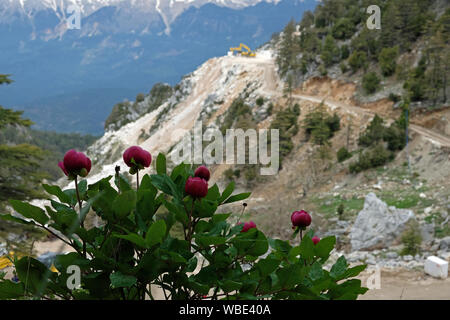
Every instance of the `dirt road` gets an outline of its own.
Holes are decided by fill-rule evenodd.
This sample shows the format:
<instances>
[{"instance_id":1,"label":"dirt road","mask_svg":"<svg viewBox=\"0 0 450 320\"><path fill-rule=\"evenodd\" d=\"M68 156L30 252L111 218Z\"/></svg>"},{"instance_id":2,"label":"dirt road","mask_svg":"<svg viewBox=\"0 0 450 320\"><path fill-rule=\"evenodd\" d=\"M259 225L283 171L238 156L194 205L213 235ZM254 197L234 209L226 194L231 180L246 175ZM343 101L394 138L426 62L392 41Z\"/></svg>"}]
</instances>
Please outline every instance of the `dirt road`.
<instances>
[{"instance_id":1,"label":"dirt road","mask_svg":"<svg viewBox=\"0 0 450 320\"><path fill-rule=\"evenodd\" d=\"M246 63L254 63L264 68L264 77L265 83L263 87L264 91L273 96L282 96L283 94L280 89L283 85L279 79L276 70L274 58L266 58L264 59L250 59L244 58ZM368 115L372 116L376 114L373 111L356 106L333 101L324 96L314 96L294 94L291 96L295 99L317 103L323 103L327 106L333 108L339 108L348 112L361 115ZM450 137L445 136L438 133L415 124L410 124L409 128L412 131L423 136L432 142L440 144L441 146L450 147ZM394 119L386 119L390 121Z\"/></svg>"}]
</instances>

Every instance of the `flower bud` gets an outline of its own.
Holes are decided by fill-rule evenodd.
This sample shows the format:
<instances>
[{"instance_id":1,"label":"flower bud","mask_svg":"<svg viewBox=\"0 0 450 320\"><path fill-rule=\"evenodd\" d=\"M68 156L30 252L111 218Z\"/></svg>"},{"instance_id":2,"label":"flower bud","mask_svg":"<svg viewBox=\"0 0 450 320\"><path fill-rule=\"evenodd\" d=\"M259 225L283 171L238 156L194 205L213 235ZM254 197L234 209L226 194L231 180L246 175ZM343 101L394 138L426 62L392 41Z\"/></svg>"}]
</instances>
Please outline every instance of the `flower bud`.
<instances>
[{"instance_id":1,"label":"flower bud","mask_svg":"<svg viewBox=\"0 0 450 320\"><path fill-rule=\"evenodd\" d=\"M207 167L203 166L199 166L195 171L194 175L195 177L199 177L207 181L209 181L210 177L210 172Z\"/></svg>"},{"instance_id":2,"label":"flower bud","mask_svg":"<svg viewBox=\"0 0 450 320\"><path fill-rule=\"evenodd\" d=\"M300 211L294 211L291 216L291 221L294 227L306 227L310 225L311 223L311 217L306 211L302 210Z\"/></svg>"},{"instance_id":3,"label":"flower bud","mask_svg":"<svg viewBox=\"0 0 450 320\"><path fill-rule=\"evenodd\" d=\"M320 238L318 236L314 236L312 239L313 243L316 245L318 242L319 244Z\"/></svg>"},{"instance_id":4,"label":"flower bud","mask_svg":"<svg viewBox=\"0 0 450 320\"><path fill-rule=\"evenodd\" d=\"M252 221L251 221L244 223L243 230L242 228L241 232L246 232L252 228L256 228L256 224ZM241 222L240 224L242 224Z\"/></svg>"},{"instance_id":5,"label":"flower bud","mask_svg":"<svg viewBox=\"0 0 450 320\"><path fill-rule=\"evenodd\" d=\"M83 153L72 149L67 152L64 157L63 161L58 163L58 165L62 170L66 176L75 178L78 175L84 177L88 175L91 169L91 160Z\"/></svg>"},{"instance_id":6,"label":"flower bud","mask_svg":"<svg viewBox=\"0 0 450 320\"><path fill-rule=\"evenodd\" d=\"M123 153L123 159L127 166L131 168L130 170L130 174L133 174L137 172L137 170L143 169L150 166L152 159L151 154L147 151L143 150L141 147L137 146L133 146L129 148Z\"/></svg>"},{"instance_id":7,"label":"flower bud","mask_svg":"<svg viewBox=\"0 0 450 320\"><path fill-rule=\"evenodd\" d=\"M189 177L186 182L185 187L185 192L189 195L195 198L202 198L206 196L208 192L208 185L207 181L201 178L197 177Z\"/></svg>"}]
</instances>

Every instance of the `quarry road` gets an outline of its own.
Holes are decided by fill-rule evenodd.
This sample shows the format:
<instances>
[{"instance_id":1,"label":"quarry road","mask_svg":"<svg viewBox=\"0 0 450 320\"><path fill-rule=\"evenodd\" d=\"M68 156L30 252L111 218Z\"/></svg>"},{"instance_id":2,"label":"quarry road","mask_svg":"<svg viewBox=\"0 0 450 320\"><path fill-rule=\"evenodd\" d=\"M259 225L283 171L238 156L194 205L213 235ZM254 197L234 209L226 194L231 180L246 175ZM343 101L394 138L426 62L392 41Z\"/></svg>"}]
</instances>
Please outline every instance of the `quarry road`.
<instances>
[{"instance_id":1,"label":"quarry road","mask_svg":"<svg viewBox=\"0 0 450 320\"><path fill-rule=\"evenodd\" d=\"M282 96L283 94L281 89L284 85L279 78L276 69L275 61L272 57L266 56L268 57L256 58L257 59L239 58L241 59L246 59L238 62L250 63L260 65L264 70L264 84L262 90L268 94L274 96ZM345 110L350 113L365 115L374 116L376 112L360 107L346 104L330 100L325 96L315 96L294 94L291 96L295 99L317 103L323 103L332 109L337 108ZM409 127L411 131L421 135L432 142L446 147L450 147L450 137L442 135L432 130L414 124L410 124Z\"/></svg>"}]
</instances>

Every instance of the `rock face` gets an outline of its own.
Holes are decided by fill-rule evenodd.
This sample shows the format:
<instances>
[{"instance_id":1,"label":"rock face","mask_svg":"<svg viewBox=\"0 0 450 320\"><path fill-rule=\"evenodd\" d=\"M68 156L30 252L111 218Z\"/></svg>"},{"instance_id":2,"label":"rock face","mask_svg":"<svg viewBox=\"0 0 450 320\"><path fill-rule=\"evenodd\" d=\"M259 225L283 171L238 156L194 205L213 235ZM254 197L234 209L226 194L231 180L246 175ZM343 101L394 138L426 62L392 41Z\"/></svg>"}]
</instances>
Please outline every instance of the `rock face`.
<instances>
[{"instance_id":1,"label":"rock face","mask_svg":"<svg viewBox=\"0 0 450 320\"><path fill-rule=\"evenodd\" d=\"M350 235L352 250L356 250L386 247L393 243L400 235L404 229L406 223L415 218L414 213L410 210L402 209L398 209L394 207L388 207L386 203L381 200L373 193L370 193L366 196L363 210L359 212L358 216L351 230Z\"/></svg>"}]
</instances>

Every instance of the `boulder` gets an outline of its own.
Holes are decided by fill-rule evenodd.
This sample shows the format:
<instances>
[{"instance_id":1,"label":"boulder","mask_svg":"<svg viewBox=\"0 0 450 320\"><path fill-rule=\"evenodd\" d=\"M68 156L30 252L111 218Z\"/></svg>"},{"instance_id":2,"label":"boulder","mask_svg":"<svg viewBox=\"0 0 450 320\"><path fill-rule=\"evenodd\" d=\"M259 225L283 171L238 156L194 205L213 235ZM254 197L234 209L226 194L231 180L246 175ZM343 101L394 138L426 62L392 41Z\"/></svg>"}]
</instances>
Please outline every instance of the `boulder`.
<instances>
[{"instance_id":1,"label":"boulder","mask_svg":"<svg viewBox=\"0 0 450 320\"><path fill-rule=\"evenodd\" d=\"M421 231L422 242L426 244L430 244L433 242L434 238L435 228L435 224L433 223L426 223L422 225L421 224L420 233Z\"/></svg>"},{"instance_id":2,"label":"boulder","mask_svg":"<svg viewBox=\"0 0 450 320\"><path fill-rule=\"evenodd\" d=\"M373 193L369 193L365 198L364 208L359 213L351 229L350 235L352 250L370 249L387 247L396 241L404 230L407 222L415 219L415 215L411 210L403 209L398 209L394 207L388 207L386 203L381 200Z\"/></svg>"},{"instance_id":3,"label":"boulder","mask_svg":"<svg viewBox=\"0 0 450 320\"><path fill-rule=\"evenodd\" d=\"M441 250L450 251L450 236L448 236L443 238L442 238L439 243L439 249Z\"/></svg>"}]
</instances>

